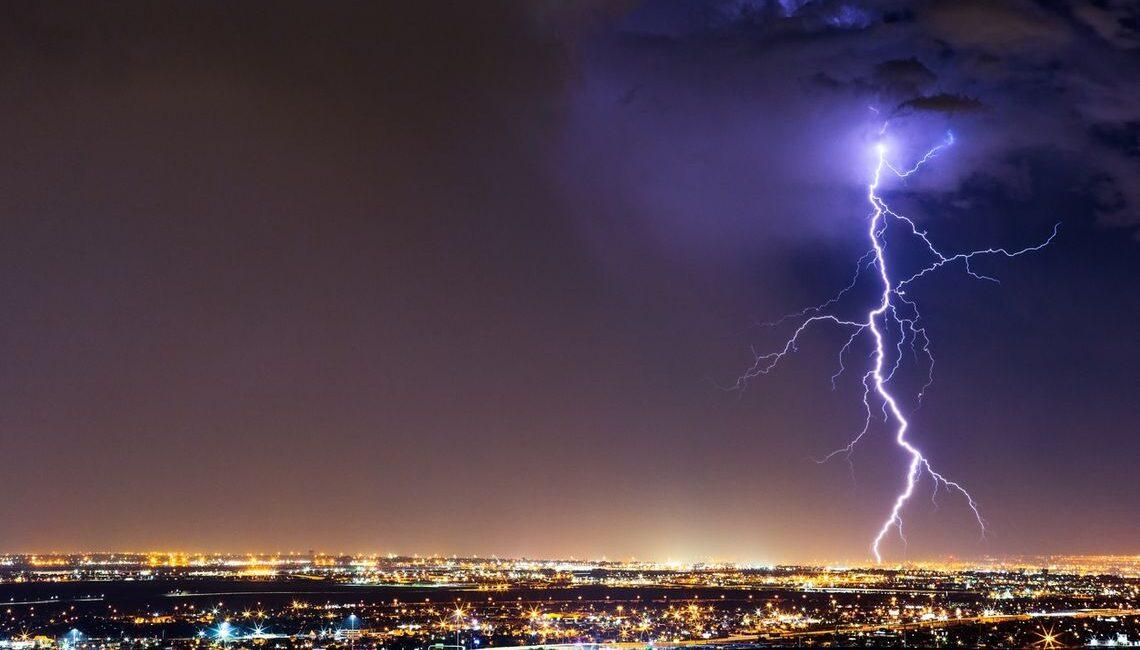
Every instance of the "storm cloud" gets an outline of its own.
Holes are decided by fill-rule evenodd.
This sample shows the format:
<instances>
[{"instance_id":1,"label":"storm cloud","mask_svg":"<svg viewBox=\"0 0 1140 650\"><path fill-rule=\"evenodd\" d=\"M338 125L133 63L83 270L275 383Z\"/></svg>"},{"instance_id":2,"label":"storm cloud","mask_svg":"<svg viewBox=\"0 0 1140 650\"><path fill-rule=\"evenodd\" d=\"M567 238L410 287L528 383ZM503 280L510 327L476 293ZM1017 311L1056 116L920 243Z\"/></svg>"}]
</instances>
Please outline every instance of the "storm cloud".
<instances>
[{"instance_id":1,"label":"storm cloud","mask_svg":"<svg viewBox=\"0 0 1140 650\"><path fill-rule=\"evenodd\" d=\"M638 155L661 159L659 185L640 200L667 222L669 209L651 203L699 175L701 156L733 157L735 165L778 157L787 163L756 173L756 186L812 187L830 197L842 188L822 186L839 180L855 186L864 170L856 142L865 142L885 121L898 130L917 129L905 138L903 146L922 147L943 128L956 129L968 142L951 173L937 178L936 188L949 192L971 177L1010 178L1009 167L1025 157L1045 155L1068 167L1072 184L1096 202L1103 224L1130 228L1140 222L1140 161L1135 148L1135 129L1140 120L1136 17L1123 3L1005 2L861 2L855 1L735 2L649 2L579 47L582 66L576 113L579 122L626 122L644 139L612 155L588 151L585 158L646 169ZM783 219L766 219L780 223L802 218L804 211L791 195ZM667 152L653 150L664 133L672 134ZM746 197L704 197L711 201L747 201ZM570 145L575 155L590 142ZM663 162L676 159L671 172ZM835 166L849 160L847 171Z\"/></svg>"}]
</instances>

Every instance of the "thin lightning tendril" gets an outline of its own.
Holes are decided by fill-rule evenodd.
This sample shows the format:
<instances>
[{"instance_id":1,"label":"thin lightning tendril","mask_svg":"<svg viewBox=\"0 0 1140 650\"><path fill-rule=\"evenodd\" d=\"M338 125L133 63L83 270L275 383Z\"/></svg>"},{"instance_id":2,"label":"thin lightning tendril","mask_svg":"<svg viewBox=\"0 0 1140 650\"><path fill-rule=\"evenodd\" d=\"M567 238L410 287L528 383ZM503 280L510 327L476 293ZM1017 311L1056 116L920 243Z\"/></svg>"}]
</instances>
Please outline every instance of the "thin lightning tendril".
<instances>
[{"instance_id":1,"label":"thin lightning tendril","mask_svg":"<svg viewBox=\"0 0 1140 650\"><path fill-rule=\"evenodd\" d=\"M879 193L885 169L900 179L908 178L954 143L953 135L948 133L945 140L930 149L909 168L901 169L887 160L885 145L877 145L877 162L867 189L867 199L871 206L867 233L871 247L858 261L852 281L832 298L818 305L792 313L764 325L772 328L789 321L798 321L798 326L779 350L754 355L754 362L736 382L736 388L741 389L751 380L773 371L787 355L798 350L800 336L815 323L828 323L850 330L850 336L839 351L839 368L831 378L832 389L846 369L845 356L860 338L869 338L873 346L869 367L862 376L862 401L866 415L862 428L846 445L817 460L820 464L842 455L850 465L855 446L870 432L874 412L873 403L878 400L885 421L895 421L894 441L909 457L904 484L872 542L870 549L877 563L882 561L880 546L891 531L895 530L904 543L902 512L924 474L931 479L934 486L931 498L935 499L940 488L960 494L966 501L984 537L986 525L975 499L962 485L937 472L927 458L908 438L910 423L890 385L901 363L908 345L915 359L925 358L927 370L926 382L917 394L918 406L933 380L933 358L931 344L915 301L907 297L905 289L924 276L949 264L960 262L966 274L976 279L997 282L995 278L976 272L970 265L975 257L999 255L1011 258L1043 249L1057 236L1059 224L1055 225L1049 237L1040 244L1016 250L994 247L945 255L913 220L892 210ZM892 221L903 225L905 232L918 241L933 259L928 265L902 279L893 279L887 263L885 232ZM871 306L862 320L851 320L827 311L855 288L863 271L868 269L876 270L881 287L877 303ZM890 347L894 349L894 361L888 361ZM892 347L891 336L897 337Z\"/></svg>"}]
</instances>

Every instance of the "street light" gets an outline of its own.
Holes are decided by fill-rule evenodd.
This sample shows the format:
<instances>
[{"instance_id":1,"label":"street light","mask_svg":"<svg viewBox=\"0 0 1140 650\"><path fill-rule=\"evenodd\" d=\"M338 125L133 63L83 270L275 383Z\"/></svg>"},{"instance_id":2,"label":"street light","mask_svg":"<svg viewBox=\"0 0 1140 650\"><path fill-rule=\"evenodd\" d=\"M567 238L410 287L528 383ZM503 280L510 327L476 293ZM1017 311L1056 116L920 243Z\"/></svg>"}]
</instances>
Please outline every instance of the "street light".
<instances>
[{"instance_id":1,"label":"street light","mask_svg":"<svg viewBox=\"0 0 1140 650\"><path fill-rule=\"evenodd\" d=\"M460 627L465 614L464 610L460 607L457 607L454 613L454 616L456 620L456 642L455 644L457 649L461 648L460 641Z\"/></svg>"},{"instance_id":2,"label":"street light","mask_svg":"<svg viewBox=\"0 0 1140 650\"><path fill-rule=\"evenodd\" d=\"M356 627L358 621L358 617L353 613L348 617L350 633L349 632L350 645L350 649L354 648L355 640L356 636L355 632L357 628Z\"/></svg>"},{"instance_id":3,"label":"street light","mask_svg":"<svg viewBox=\"0 0 1140 650\"><path fill-rule=\"evenodd\" d=\"M217 634L217 638L221 640L224 648L226 643L232 634L232 630L228 621L223 621L218 627Z\"/></svg>"}]
</instances>

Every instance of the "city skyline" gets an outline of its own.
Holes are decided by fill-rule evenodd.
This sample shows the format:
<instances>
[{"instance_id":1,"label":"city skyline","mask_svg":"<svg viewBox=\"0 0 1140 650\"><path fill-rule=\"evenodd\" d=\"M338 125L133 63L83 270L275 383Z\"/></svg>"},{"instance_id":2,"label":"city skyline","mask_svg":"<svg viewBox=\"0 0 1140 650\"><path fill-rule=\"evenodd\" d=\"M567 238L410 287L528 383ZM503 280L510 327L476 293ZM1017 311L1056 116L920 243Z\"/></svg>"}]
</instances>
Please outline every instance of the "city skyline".
<instances>
[{"instance_id":1,"label":"city skyline","mask_svg":"<svg viewBox=\"0 0 1140 650\"><path fill-rule=\"evenodd\" d=\"M606 648L840 645L876 647L939 646L1011 647L1071 645L1132 645L1139 634L1140 557L1025 558L1024 562L863 568L843 567L688 565L621 562L558 562L515 559L297 556L93 555L75 556L0 556L0 598L7 605L0 617L0 646L16 650L154 647L201 648L264 646L281 648L348 647L419 648L452 644L457 647L597 647Z\"/></svg>"}]
</instances>

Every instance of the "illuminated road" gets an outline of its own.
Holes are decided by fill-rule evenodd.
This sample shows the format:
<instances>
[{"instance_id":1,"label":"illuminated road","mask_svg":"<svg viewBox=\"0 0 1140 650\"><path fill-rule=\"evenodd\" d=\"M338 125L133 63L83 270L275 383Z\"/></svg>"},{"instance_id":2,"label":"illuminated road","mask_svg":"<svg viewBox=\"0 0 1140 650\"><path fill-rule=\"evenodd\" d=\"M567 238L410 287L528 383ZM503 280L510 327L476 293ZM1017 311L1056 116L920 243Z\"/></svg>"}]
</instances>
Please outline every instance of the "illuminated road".
<instances>
[{"instance_id":1,"label":"illuminated road","mask_svg":"<svg viewBox=\"0 0 1140 650\"><path fill-rule=\"evenodd\" d=\"M651 644L644 641L595 644L591 647L620 648L625 649L646 648L649 644L656 648L709 646L716 645L752 643L767 640L867 633L883 630L898 632L925 629L936 629L959 626L1025 621L1041 618L1087 618L1140 616L1140 609L1097 609L1086 610L966 617L952 619L891 624L875 624L801 631L775 632L714 638L679 641L654 640ZM562 644L566 647L586 647L592 644ZM551 645L545 645L541 647L558 647ZM517 646L523 648L536 646Z\"/></svg>"},{"instance_id":2,"label":"illuminated road","mask_svg":"<svg viewBox=\"0 0 1140 650\"><path fill-rule=\"evenodd\" d=\"M804 637L865 632L872 632L880 630L901 631L942 628L966 625L987 624L1033 620L1039 618L1084 618L1140 616L1140 609L1097 609L1084 610L966 617L949 619L891 624L870 624L857 626L805 631L797 631L763 634L764 638L783 638ZM715 643L708 641L704 643Z\"/></svg>"}]
</instances>

